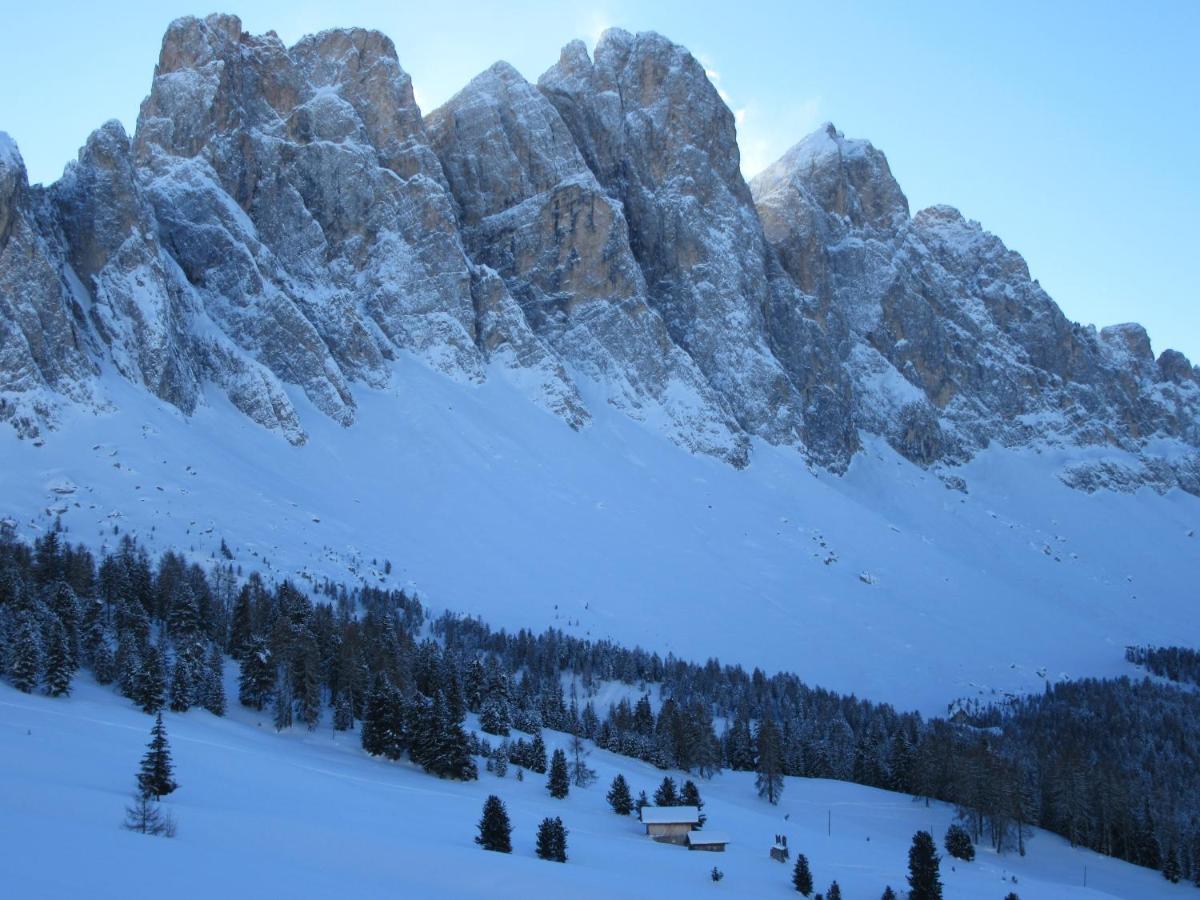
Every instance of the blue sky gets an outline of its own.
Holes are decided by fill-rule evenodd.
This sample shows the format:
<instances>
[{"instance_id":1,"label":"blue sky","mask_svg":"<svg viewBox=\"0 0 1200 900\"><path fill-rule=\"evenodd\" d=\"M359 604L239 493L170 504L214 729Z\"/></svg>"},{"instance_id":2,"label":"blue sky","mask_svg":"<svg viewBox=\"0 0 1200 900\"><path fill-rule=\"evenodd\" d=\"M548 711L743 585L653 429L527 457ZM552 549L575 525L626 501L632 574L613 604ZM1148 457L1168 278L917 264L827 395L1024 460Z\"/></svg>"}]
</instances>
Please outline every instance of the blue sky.
<instances>
[{"instance_id":1,"label":"blue sky","mask_svg":"<svg viewBox=\"0 0 1200 900\"><path fill-rule=\"evenodd\" d=\"M823 121L832 121L849 136L868 138L886 153L913 209L950 202L1026 256L1032 272L1072 319L1099 325L1138 320L1149 329L1156 352L1172 346L1200 361L1200 176L1200 2L878 2L624 2L565 3L360 0L320 3L245 0L225 5L254 33L274 29L288 43L307 32L337 25L373 26L389 34L427 112L497 59L507 59L532 81L555 60L562 44L577 36L592 44L606 26L656 30L689 47L706 65L738 117L744 168L751 175ZM18 140L33 181L53 181L92 129L112 117L133 129L167 23L175 16L213 11L170 0L93 3L6 1L0 40L0 128Z\"/></svg>"}]
</instances>

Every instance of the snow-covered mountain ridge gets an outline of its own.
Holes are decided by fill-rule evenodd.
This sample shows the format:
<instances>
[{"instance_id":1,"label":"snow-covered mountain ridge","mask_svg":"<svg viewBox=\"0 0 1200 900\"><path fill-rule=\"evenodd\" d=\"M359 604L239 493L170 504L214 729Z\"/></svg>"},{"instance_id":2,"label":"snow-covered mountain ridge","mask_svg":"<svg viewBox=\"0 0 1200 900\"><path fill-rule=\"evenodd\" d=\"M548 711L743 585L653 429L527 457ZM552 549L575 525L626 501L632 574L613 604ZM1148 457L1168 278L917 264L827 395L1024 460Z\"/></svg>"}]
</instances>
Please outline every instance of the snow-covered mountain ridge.
<instances>
[{"instance_id":1,"label":"snow-covered mountain ridge","mask_svg":"<svg viewBox=\"0 0 1200 900\"><path fill-rule=\"evenodd\" d=\"M288 392L296 386L321 413L350 428L359 415L352 385L385 388L401 353L468 384L499 376L574 429L588 428L600 403L614 406L689 450L746 466L752 439L798 449L814 464L842 473L871 434L922 466L961 463L989 444L1112 448L1125 452L1072 462L1061 474L1071 486L1200 490L1200 374L1170 349L1154 359L1146 332L1130 324L1097 331L1068 322L1012 250L947 206L911 215L881 152L827 127L808 137L748 186L740 175L733 117L692 55L658 35L608 31L592 53L575 41L534 85L500 62L424 118L390 40L374 31L327 31L286 47L273 35L248 35L233 15L172 23L132 139L113 121L95 131L58 183L31 187L13 142L0 141L0 415L26 438L53 428L68 403L99 411L113 406L112 377L123 377L191 416L215 387L249 418L299 444L310 434Z\"/></svg>"}]
</instances>

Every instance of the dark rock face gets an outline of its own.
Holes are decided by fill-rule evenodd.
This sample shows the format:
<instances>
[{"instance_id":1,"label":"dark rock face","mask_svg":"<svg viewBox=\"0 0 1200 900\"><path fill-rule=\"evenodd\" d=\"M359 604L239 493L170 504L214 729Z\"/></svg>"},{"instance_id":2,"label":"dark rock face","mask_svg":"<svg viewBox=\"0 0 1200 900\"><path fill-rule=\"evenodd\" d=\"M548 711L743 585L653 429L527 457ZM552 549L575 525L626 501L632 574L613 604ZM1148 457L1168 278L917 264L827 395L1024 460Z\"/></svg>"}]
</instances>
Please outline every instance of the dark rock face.
<instances>
[{"instance_id":1,"label":"dark rock face","mask_svg":"<svg viewBox=\"0 0 1200 900\"><path fill-rule=\"evenodd\" d=\"M104 408L110 369L190 415L213 384L251 419L299 444L306 433L283 385L296 385L318 410L349 427L356 417L353 385L387 386L402 353L463 382L503 377L573 429L592 420L579 387L688 449L745 466L752 438L797 448L814 464L842 472L867 433L881 436L919 466L961 462L990 443L1113 446L1126 460L1072 464L1062 478L1078 488L1200 487L1200 371L1175 350L1153 357L1149 337L1135 324L1097 330L1070 323L1031 277L1021 257L949 206L911 213L882 153L827 126L797 144L748 186L740 174L734 118L689 52L655 34L605 33L592 56L575 41L534 86L503 62L481 74L440 109L423 118L390 40L376 32L343 29L310 36L288 49L273 35L249 36L233 16L173 22L131 141L116 122L95 131L58 183L31 188L16 147L0 134L0 417L26 436L52 426L63 402Z\"/></svg>"}]
</instances>

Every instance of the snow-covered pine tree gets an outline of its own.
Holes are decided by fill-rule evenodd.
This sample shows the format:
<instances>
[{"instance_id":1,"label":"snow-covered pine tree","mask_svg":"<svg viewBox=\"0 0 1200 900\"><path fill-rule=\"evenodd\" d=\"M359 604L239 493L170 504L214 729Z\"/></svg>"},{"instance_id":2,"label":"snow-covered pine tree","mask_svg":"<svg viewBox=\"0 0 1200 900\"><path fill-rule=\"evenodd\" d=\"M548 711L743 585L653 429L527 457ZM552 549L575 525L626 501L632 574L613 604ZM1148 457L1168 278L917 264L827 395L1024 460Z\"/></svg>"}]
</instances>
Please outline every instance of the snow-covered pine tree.
<instances>
[{"instance_id":1,"label":"snow-covered pine tree","mask_svg":"<svg viewBox=\"0 0 1200 900\"><path fill-rule=\"evenodd\" d=\"M74 668L66 631L59 619L53 618L49 626L44 678L46 694L55 697L68 695Z\"/></svg>"},{"instance_id":2,"label":"snow-covered pine tree","mask_svg":"<svg viewBox=\"0 0 1200 900\"><path fill-rule=\"evenodd\" d=\"M767 715L759 724L757 739L756 786L759 796L768 800L772 805L779 803L784 787L780 742L778 730L773 720Z\"/></svg>"},{"instance_id":3,"label":"snow-covered pine tree","mask_svg":"<svg viewBox=\"0 0 1200 900\"><path fill-rule=\"evenodd\" d=\"M527 767L532 771L539 774L544 774L547 770L547 757L545 743L540 733L534 735L532 740L528 758Z\"/></svg>"},{"instance_id":4,"label":"snow-covered pine tree","mask_svg":"<svg viewBox=\"0 0 1200 900\"><path fill-rule=\"evenodd\" d=\"M290 693L285 679L281 679L273 699L272 709L273 713L273 724L278 733L291 727L293 723L293 705Z\"/></svg>"},{"instance_id":5,"label":"snow-covered pine tree","mask_svg":"<svg viewBox=\"0 0 1200 900\"><path fill-rule=\"evenodd\" d=\"M43 653L41 637L31 610L22 610L17 617L16 627L12 630L8 660L9 678L14 687L23 692L30 693L37 687L41 676Z\"/></svg>"},{"instance_id":6,"label":"snow-covered pine tree","mask_svg":"<svg viewBox=\"0 0 1200 900\"><path fill-rule=\"evenodd\" d=\"M483 849L497 852L510 853L512 849L511 844L511 824L503 801L497 795L490 795L485 802L478 828L479 833L475 840Z\"/></svg>"},{"instance_id":7,"label":"snow-covered pine tree","mask_svg":"<svg viewBox=\"0 0 1200 900\"><path fill-rule=\"evenodd\" d=\"M628 784L623 775L619 773L614 777L606 798L614 812L618 815L627 816L633 811L633 802Z\"/></svg>"},{"instance_id":8,"label":"snow-covered pine tree","mask_svg":"<svg viewBox=\"0 0 1200 900\"><path fill-rule=\"evenodd\" d=\"M972 861L975 857L975 849L969 833L961 825L951 824L947 830L944 839L944 846L947 853L954 858L966 861Z\"/></svg>"},{"instance_id":9,"label":"snow-covered pine tree","mask_svg":"<svg viewBox=\"0 0 1200 900\"><path fill-rule=\"evenodd\" d=\"M172 672L170 690L170 709L175 712L187 712L192 705L193 675L190 665L182 654L177 654Z\"/></svg>"},{"instance_id":10,"label":"snow-covered pine tree","mask_svg":"<svg viewBox=\"0 0 1200 900\"><path fill-rule=\"evenodd\" d=\"M669 776L665 776L654 794L654 805L659 807L674 806L679 805L679 798L674 780Z\"/></svg>"},{"instance_id":11,"label":"snow-covered pine tree","mask_svg":"<svg viewBox=\"0 0 1200 900\"><path fill-rule=\"evenodd\" d=\"M138 659L132 681L133 699L145 713L155 713L161 710L165 700L166 682L162 653L152 645L147 645L142 651Z\"/></svg>"},{"instance_id":12,"label":"snow-covered pine tree","mask_svg":"<svg viewBox=\"0 0 1200 900\"><path fill-rule=\"evenodd\" d=\"M335 731L347 731L352 729L354 725L353 705L348 689L339 692L334 708L333 725Z\"/></svg>"},{"instance_id":13,"label":"snow-covered pine tree","mask_svg":"<svg viewBox=\"0 0 1200 900\"><path fill-rule=\"evenodd\" d=\"M810 897L813 887L813 880L806 854L798 853L792 875L792 883L795 890L805 897Z\"/></svg>"},{"instance_id":14,"label":"snow-covered pine tree","mask_svg":"<svg viewBox=\"0 0 1200 900\"><path fill-rule=\"evenodd\" d=\"M173 777L173 768L168 741L161 711L159 711L151 731L151 739L146 753L143 757L137 779L138 788L142 795L158 799L173 792L178 786Z\"/></svg>"},{"instance_id":15,"label":"snow-covered pine tree","mask_svg":"<svg viewBox=\"0 0 1200 900\"><path fill-rule=\"evenodd\" d=\"M942 900L942 886L940 881L939 860L931 833L919 830L914 836L909 852L909 869L908 882L910 886L909 900Z\"/></svg>"},{"instance_id":16,"label":"snow-covered pine tree","mask_svg":"<svg viewBox=\"0 0 1200 900\"><path fill-rule=\"evenodd\" d=\"M224 687L224 658L219 645L214 642L210 647L204 675L202 704L205 709L216 716L224 716L226 711L226 697Z\"/></svg>"},{"instance_id":17,"label":"snow-covered pine tree","mask_svg":"<svg viewBox=\"0 0 1200 900\"><path fill-rule=\"evenodd\" d=\"M566 758L564 752L560 749L555 749L552 756L547 784L547 788L551 796L557 799L566 798L569 792L570 781Z\"/></svg>"},{"instance_id":18,"label":"snow-covered pine tree","mask_svg":"<svg viewBox=\"0 0 1200 900\"><path fill-rule=\"evenodd\" d=\"M536 843L536 853L539 858L552 861L567 862L566 847L567 832L560 817L551 818L547 817L543 819L538 828Z\"/></svg>"},{"instance_id":19,"label":"snow-covered pine tree","mask_svg":"<svg viewBox=\"0 0 1200 900\"><path fill-rule=\"evenodd\" d=\"M275 691L276 668L265 642L254 637L245 645L241 657L238 698L241 705L257 710L263 710Z\"/></svg>"}]
</instances>

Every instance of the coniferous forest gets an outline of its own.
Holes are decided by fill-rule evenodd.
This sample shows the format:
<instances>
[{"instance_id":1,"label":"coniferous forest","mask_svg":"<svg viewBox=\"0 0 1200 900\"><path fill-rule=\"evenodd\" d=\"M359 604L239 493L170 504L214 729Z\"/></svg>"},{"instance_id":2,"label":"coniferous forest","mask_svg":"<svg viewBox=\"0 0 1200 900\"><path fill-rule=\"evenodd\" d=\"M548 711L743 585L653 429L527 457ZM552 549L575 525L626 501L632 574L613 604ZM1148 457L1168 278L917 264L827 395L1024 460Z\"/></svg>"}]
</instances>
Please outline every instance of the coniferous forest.
<instances>
[{"instance_id":1,"label":"coniferous forest","mask_svg":"<svg viewBox=\"0 0 1200 900\"><path fill-rule=\"evenodd\" d=\"M0 674L18 690L68 696L75 674L84 669L148 713L201 707L221 716L231 701L268 713L277 727L360 729L362 746L374 756L409 759L440 778L476 779L478 757L494 772L508 766L543 775L550 767L540 729L565 731L614 752L706 777L722 769L756 771L760 795L776 803L785 776L832 778L952 802L971 841L1022 854L1033 825L1057 832L1073 842L1200 885L1200 695L1190 687L1146 679L1079 680L1048 684L1043 693L935 719L808 685L789 673L770 674L709 660L701 664L605 641L574 638L556 630L507 632L450 612L434 617L406 592L324 583L306 589L240 571L227 550L204 566L171 551L155 560L128 535L99 558L55 529L29 545L0 533ZM1130 648L1128 659L1174 681L1196 683L1198 654L1188 649ZM633 686L640 699L597 710L592 698L606 681ZM579 787L589 780L579 741L566 778ZM229 657L238 665L238 697L226 699L222 674ZM479 739L463 726L468 711L494 739Z\"/></svg>"}]
</instances>

